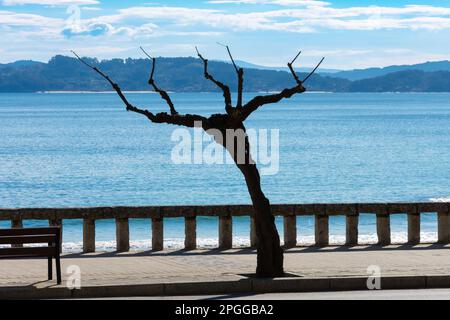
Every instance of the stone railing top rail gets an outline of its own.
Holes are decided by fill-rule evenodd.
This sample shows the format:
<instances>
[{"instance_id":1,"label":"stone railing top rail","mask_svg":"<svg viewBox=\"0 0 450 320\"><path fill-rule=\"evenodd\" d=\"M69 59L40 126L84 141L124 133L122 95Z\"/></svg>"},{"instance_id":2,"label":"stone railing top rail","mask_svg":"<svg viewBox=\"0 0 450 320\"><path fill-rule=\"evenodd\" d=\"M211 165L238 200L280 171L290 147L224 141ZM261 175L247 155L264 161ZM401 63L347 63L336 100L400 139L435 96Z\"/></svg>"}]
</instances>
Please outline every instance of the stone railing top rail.
<instances>
[{"instance_id":1,"label":"stone railing top rail","mask_svg":"<svg viewBox=\"0 0 450 320\"><path fill-rule=\"evenodd\" d=\"M4 209L0 208L0 220L29 219L47 220L68 219L81 219L85 218L94 219L133 218L149 218L211 216L253 216L253 207L250 205L181 205L179 206L124 206L102 207L56 208L30 208ZM450 212L450 202L413 202L409 203L335 203L327 204L323 203L319 204L272 204L273 215L280 216L323 215L357 215L360 213L370 213L379 215L400 214L400 213L415 214L426 212L436 212L445 213Z\"/></svg>"}]
</instances>

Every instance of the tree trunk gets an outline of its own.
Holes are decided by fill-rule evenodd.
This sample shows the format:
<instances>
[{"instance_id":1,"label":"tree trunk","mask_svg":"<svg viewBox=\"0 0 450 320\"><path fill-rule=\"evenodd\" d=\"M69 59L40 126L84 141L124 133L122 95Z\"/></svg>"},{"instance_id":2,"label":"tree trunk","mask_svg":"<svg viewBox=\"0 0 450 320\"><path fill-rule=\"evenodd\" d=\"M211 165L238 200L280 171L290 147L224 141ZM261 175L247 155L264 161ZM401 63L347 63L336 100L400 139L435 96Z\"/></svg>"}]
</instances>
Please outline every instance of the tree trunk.
<instances>
[{"instance_id":1,"label":"tree trunk","mask_svg":"<svg viewBox=\"0 0 450 320\"><path fill-rule=\"evenodd\" d=\"M255 213L254 217L256 233L258 239L257 252L257 264L256 275L259 277L280 277L284 275L283 264L283 251L280 245L280 239L275 224L275 219L271 212L270 202L265 196L261 188L260 177L258 170L255 164L247 164L238 165L245 178L246 182L252 201Z\"/></svg>"}]
</instances>

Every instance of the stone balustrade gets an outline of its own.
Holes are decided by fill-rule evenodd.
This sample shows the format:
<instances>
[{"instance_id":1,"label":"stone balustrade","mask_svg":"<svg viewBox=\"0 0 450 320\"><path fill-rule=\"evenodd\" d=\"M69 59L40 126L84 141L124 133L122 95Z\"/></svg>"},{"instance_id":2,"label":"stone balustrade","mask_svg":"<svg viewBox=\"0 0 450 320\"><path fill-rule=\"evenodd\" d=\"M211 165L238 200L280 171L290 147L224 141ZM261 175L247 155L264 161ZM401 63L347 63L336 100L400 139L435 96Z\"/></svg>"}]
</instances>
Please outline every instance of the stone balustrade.
<instances>
[{"instance_id":1,"label":"stone balustrade","mask_svg":"<svg viewBox=\"0 0 450 320\"><path fill-rule=\"evenodd\" d=\"M102 219L115 219L116 227L116 248L118 252L129 251L129 219L142 218L152 219L152 250L157 251L164 250L164 219L168 218L183 217L185 221L185 249L190 250L197 249L197 224L196 218L200 216L218 217L219 223L219 248L224 250L233 247L232 217L245 216L250 216L250 243L253 248L258 244L253 219L253 209L251 205L213 205L209 206L165 206L62 208L55 209L49 208L0 209L0 220L10 220L12 228L23 228L23 220L48 220L50 225L62 225L62 221L68 219L83 219L83 253L95 252L95 221ZM437 213L438 242L444 244L450 243L450 203L360 203L356 204L302 204L272 205L273 214L284 218L284 246L288 248L297 246L297 216L315 216L315 245L321 247L329 245L329 216L345 216L346 222L346 246L353 246L358 245L358 229L359 215L364 213L376 215L376 226L379 245L384 246L391 244L391 236L390 217L395 214L407 214L408 231L408 243L413 245L421 243L420 234L420 214L432 212Z\"/></svg>"}]
</instances>

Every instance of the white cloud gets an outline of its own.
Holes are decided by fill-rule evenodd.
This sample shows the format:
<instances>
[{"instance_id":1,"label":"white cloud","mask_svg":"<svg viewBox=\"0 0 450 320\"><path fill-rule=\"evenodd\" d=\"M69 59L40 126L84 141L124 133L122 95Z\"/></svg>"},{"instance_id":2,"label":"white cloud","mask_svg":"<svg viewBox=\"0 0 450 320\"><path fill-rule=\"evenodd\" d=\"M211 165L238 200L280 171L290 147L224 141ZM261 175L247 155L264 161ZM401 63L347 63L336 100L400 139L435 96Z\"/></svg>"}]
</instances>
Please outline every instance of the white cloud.
<instances>
[{"instance_id":1,"label":"white cloud","mask_svg":"<svg viewBox=\"0 0 450 320\"><path fill-rule=\"evenodd\" d=\"M84 46L73 46L65 53L63 54L71 54L70 50L72 50L84 56L98 56L100 52L103 55L107 54L108 55L120 53L128 51L132 49L137 49L135 48L123 47L101 46L97 46L93 45L95 46L90 46L87 48Z\"/></svg>"},{"instance_id":2,"label":"white cloud","mask_svg":"<svg viewBox=\"0 0 450 320\"><path fill-rule=\"evenodd\" d=\"M28 5L30 4L37 5L62 6L73 5L86 5L99 4L99 1L95 0L2 0L2 4L6 6L23 5Z\"/></svg>"},{"instance_id":3,"label":"white cloud","mask_svg":"<svg viewBox=\"0 0 450 320\"><path fill-rule=\"evenodd\" d=\"M326 58L322 68L340 69L345 70L372 67L382 67L388 65L401 65L422 63L426 61L440 61L449 59L449 55L433 52L423 48L384 48L364 49L354 48L350 49L346 48L332 48L334 49L311 47L306 47L303 51L298 64L300 66L314 66L317 61L317 57L325 56ZM284 56L270 56L264 57L258 56L254 58L248 58L247 60L257 64L275 67L283 67L286 65L280 64L280 61L289 61L293 57L288 55Z\"/></svg>"},{"instance_id":4,"label":"white cloud","mask_svg":"<svg viewBox=\"0 0 450 320\"><path fill-rule=\"evenodd\" d=\"M18 13L10 11L4 11L0 10L0 26L7 26L30 27L48 27L52 26L57 27L63 25L63 20L55 18L51 18L35 14L22 13Z\"/></svg>"},{"instance_id":5,"label":"white cloud","mask_svg":"<svg viewBox=\"0 0 450 320\"><path fill-rule=\"evenodd\" d=\"M243 31L272 31L302 33L308 33L323 30L377 30L384 29L435 30L450 29L450 8L425 5L413 5L398 7L375 6L338 8L332 7L330 3L324 1L304 0L210 0L215 3L268 3L298 7L253 12L237 13L231 13L222 10L180 7L154 6L131 7L118 10L112 14L99 16L89 19L81 19L76 26L67 26L63 23L63 19L50 18L34 14L17 13L8 11L0 11L0 25L19 26L33 26L45 28L59 28L59 32L67 37L82 36L121 35L132 36L148 36L153 34L158 25L158 32L169 34L191 31L207 33L212 32ZM43 0L39 1L29 0L4 0L4 3L38 3L55 5L65 3L93 4L99 2L95 0L61 0L57 1ZM190 26L196 30L186 30Z\"/></svg>"},{"instance_id":6,"label":"white cloud","mask_svg":"<svg viewBox=\"0 0 450 320\"><path fill-rule=\"evenodd\" d=\"M406 29L415 30L419 29L436 30L449 28L450 8L418 5L414 5L399 7L384 7L380 6L333 8L327 2L307 0L303 1L285 0L270 0L271 3L277 2L285 4L292 3L307 5L305 7L232 14L221 10L158 6L152 7L132 7L118 10L116 14L96 17L93 21L114 24L134 20L145 19L149 21L161 21L167 25L171 24L180 27L201 25L218 29L236 31L247 30L251 31L262 30L268 30L288 32L313 32L322 29L361 30L394 29ZM243 1L247 4L266 0L215 0L213 1L230 2Z\"/></svg>"},{"instance_id":7,"label":"white cloud","mask_svg":"<svg viewBox=\"0 0 450 320\"><path fill-rule=\"evenodd\" d=\"M221 29L232 30L281 30L285 29L284 25L272 19L271 15L266 12L257 13L231 14L224 13L220 10L202 9L195 9L180 7L133 7L119 10L117 14L105 16L101 16L92 20L97 22L118 23L128 20L137 19L144 19L152 21L163 21L170 24L171 23L178 27L200 25ZM307 26L298 26L298 31L311 32ZM293 30L284 30L288 32Z\"/></svg>"},{"instance_id":8,"label":"white cloud","mask_svg":"<svg viewBox=\"0 0 450 320\"><path fill-rule=\"evenodd\" d=\"M93 7L85 6L80 8L81 10L92 11L99 11L103 10L99 7Z\"/></svg>"},{"instance_id":9,"label":"white cloud","mask_svg":"<svg viewBox=\"0 0 450 320\"><path fill-rule=\"evenodd\" d=\"M189 31L167 30L160 30L159 26L152 23L148 23L136 26L115 26L109 23L86 21L80 21L80 24L68 25L62 30L61 34L68 38L87 36L91 36L96 37L105 35L108 36L123 35L132 38L159 37L172 36L178 36L182 37L186 36L197 37L202 37L219 36L223 34L222 32L212 31Z\"/></svg>"},{"instance_id":10,"label":"white cloud","mask_svg":"<svg viewBox=\"0 0 450 320\"><path fill-rule=\"evenodd\" d=\"M321 50L309 49L302 53L302 56L310 57L327 56L355 56L364 55L372 52L372 50L350 49L335 49Z\"/></svg>"},{"instance_id":11,"label":"white cloud","mask_svg":"<svg viewBox=\"0 0 450 320\"><path fill-rule=\"evenodd\" d=\"M284 6L326 6L331 4L328 2L313 0L211 0L207 3L216 4L270 4Z\"/></svg>"},{"instance_id":12,"label":"white cloud","mask_svg":"<svg viewBox=\"0 0 450 320\"><path fill-rule=\"evenodd\" d=\"M80 22L81 23L67 26L63 29L61 33L68 38L79 36L87 36L118 35L123 35L131 37L138 35L143 36L149 35L153 34L158 27L157 25L149 23L136 27L115 27L108 23L102 23L98 22L90 23L84 23Z\"/></svg>"},{"instance_id":13,"label":"white cloud","mask_svg":"<svg viewBox=\"0 0 450 320\"><path fill-rule=\"evenodd\" d=\"M61 33L65 36L69 38L76 36L98 36L107 34L112 32L114 28L112 25L105 23L93 23L89 24L77 24L69 25L64 28Z\"/></svg>"}]
</instances>

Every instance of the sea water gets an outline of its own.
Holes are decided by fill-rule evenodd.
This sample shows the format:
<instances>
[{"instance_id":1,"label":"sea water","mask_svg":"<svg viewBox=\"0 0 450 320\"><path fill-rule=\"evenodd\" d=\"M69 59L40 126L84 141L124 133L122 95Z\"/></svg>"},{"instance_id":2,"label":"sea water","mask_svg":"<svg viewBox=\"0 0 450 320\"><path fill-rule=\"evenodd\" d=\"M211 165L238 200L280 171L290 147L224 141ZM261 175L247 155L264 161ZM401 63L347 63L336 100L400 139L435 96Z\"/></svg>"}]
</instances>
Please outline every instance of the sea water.
<instances>
[{"instance_id":1,"label":"sea water","mask_svg":"<svg viewBox=\"0 0 450 320\"><path fill-rule=\"evenodd\" d=\"M143 116L126 111L114 93L43 93L13 94L1 93L0 98L0 208L45 207L171 205L246 204L250 201L243 178L235 165L174 164L170 154L176 143L171 138L175 126L151 123ZM398 201L450 201L450 94L421 93L306 93L277 104L263 106L246 121L247 128L262 129L279 129L279 170L276 175L262 176L263 190L272 203L393 202ZM173 93L172 98L179 112L207 115L224 111L223 98L219 93ZM151 247L151 221L144 219L130 219L131 249L146 249ZM201 247L217 247L218 218L202 217L198 219L198 242ZM165 219L165 247L182 248L184 241L184 220L180 218ZM64 220L64 250L79 251L82 246L82 220ZM99 220L97 224L97 249L114 250L115 226L113 220ZM129 93L132 103L155 112L169 110L157 95L148 93ZM236 216L233 220L234 246L249 245L249 218ZM375 216L361 214L359 230L360 242L376 242ZM313 243L314 225L313 217L298 217L298 242L304 244ZM436 241L436 214L422 214L421 234L424 241ZM330 217L330 242L343 243L345 236L345 217ZM392 237L394 242L405 242L407 228L406 215L394 215L392 219ZM47 221L26 221L25 226L45 225ZM278 229L283 232L282 220L277 218ZM9 222L0 222L0 227L9 227ZM248 101L256 93L243 96Z\"/></svg>"}]
</instances>

